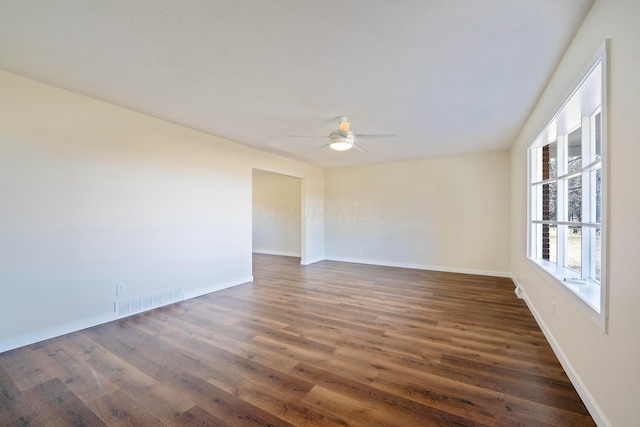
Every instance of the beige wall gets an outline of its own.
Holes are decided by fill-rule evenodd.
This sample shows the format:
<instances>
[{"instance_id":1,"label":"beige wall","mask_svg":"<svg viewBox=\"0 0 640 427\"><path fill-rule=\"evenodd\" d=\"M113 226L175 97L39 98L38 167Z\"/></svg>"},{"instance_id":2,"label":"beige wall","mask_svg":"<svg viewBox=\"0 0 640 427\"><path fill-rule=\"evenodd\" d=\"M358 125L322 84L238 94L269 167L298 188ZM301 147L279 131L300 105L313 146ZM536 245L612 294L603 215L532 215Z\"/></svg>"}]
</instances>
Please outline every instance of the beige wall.
<instances>
[{"instance_id":1,"label":"beige wall","mask_svg":"<svg viewBox=\"0 0 640 427\"><path fill-rule=\"evenodd\" d=\"M253 178L253 252L299 257L301 253L301 225L302 215L301 192L301 179L278 174L257 172Z\"/></svg>"},{"instance_id":2,"label":"beige wall","mask_svg":"<svg viewBox=\"0 0 640 427\"><path fill-rule=\"evenodd\" d=\"M322 209L324 197L324 170L255 150L225 140L0 71L0 285L4 294L0 301L0 351L116 318L113 303L180 287L186 298L252 280L252 171L255 167L305 179L301 203ZM324 227L322 215L304 218L305 245L301 248L304 263L324 258ZM115 297L116 283L126 283L126 295Z\"/></svg>"},{"instance_id":3,"label":"beige wall","mask_svg":"<svg viewBox=\"0 0 640 427\"><path fill-rule=\"evenodd\" d=\"M435 158L326 170L326 254L329 259L454 271L508 275L510 264L509 244L510 168L508 151Z\"/></svg>"},{"instance_id":4,"label":"beige wall","mask_svg":"<svg viewBox=\"0 0 640 427\"><path fill-rule=\"evenodd\" d=\"M519 284L525 291L527 300L576 386L600 425L623 426L639 425L640 416L640 289L635 264L638 260L640 236L640 194L639 190L640 128L637 121L640 116L640 24L640 3L636 0L597 0L584 22L512 149L512 271ZM610 39L609 89L608 215L608 251L609 329L607 335L580 310L571 295L532 264L526 257L527 180L526 149L558 109L605 39ZM551 316L551 301L557 302L557 319Z\"/></svg>"}]
</instances>

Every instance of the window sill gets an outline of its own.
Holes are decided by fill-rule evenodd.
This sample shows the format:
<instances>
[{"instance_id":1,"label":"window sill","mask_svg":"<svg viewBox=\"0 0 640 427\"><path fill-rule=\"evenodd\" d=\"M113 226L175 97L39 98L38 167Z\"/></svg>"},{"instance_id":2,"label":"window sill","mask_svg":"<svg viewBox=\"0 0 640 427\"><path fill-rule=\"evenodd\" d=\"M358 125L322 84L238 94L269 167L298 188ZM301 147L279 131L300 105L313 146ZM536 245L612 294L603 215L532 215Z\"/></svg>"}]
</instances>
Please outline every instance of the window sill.
<instances>
[{"instance_id":1,"label":"window sill","mask_svg":"<svg viewBox=\"0 0 640 427\"><path fill-rule=\"evenodd\" d=\"M569 290L585 303L596 313L601 314L601 286L592 280L580 281L575 271L557 265L544 260L528 258L534 263L544 270L557 282L565 288Z\"/></svg>"}]
</instances>

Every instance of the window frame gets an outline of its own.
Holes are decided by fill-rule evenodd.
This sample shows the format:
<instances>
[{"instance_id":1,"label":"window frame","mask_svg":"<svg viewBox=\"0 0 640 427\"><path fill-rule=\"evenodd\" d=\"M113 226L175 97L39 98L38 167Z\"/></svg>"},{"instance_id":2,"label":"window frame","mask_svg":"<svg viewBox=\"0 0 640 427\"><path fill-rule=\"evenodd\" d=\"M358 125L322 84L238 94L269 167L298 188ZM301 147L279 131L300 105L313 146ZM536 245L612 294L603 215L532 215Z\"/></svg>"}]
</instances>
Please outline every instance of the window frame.
<instances>
[{"instance_id":1,"label":"window frame","mask_svg":"<svg viewBox=\"0 0 640 427\"><path fill-rule=\"evenodd\" d=\"M527 258L567 295L585 315L593 321L606 333L608 328L607 221L608 153L608 39L593 57L552 118L527 148ZM582 110L581 96L586 98L595 82L600 84L600 103L587 114L581 110L576 125L568 125L564 118L572 113L571 108L578 101ZM566 211L569 198L565 191L571 177L581 177L581 210L580 221L570 221ZM581 227L580 254L580 273L566 266L565 255L568 248L568 229L575 226ZM581 130L581 167L579 172L568 170L568 166L561 166L560 162L570 158L568 141L569 135L580 127ZM543 148L555 143L556 151L556 165L555 178L549 173L545 179L543 166L544 158ZM556 194L555 219L539 215L546 205L547 212L552 212L548 204L551 198L549 189L544 200L544 186L555 184ZM549 232L553 225L557 227L555 263L551 262L551 238ZM600 222L597 223L597 190L594 184L597 170L600 170ZM597 250L597 232L600 228L600 283L593 279L596 274ZM596 152L596 121L600 113L600 157ZM600 81L589 80L600 65ZM545 223L547 227L547 235L543 235ZM584 142L585 135L591 139ZM551 154L547 151L547 162ZM584 242L595 245L591 247Z\"/></svg>"}]
</instances>

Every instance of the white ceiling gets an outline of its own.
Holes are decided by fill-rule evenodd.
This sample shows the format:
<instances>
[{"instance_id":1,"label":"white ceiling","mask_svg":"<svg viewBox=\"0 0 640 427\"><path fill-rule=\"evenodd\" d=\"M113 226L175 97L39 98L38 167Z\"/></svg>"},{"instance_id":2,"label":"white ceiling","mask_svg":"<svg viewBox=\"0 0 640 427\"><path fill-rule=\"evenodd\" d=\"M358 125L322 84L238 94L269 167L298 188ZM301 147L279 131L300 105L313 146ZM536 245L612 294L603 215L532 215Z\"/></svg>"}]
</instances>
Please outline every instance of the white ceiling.
<instances>
[{"instance_id":1,"label":"white ceiling","mask_svg":"<svg viewBox=\"0 0 640 427\"><path fill-rule=\"evenodd\" d=\"M0 68L5 70L248 145L323 167L334 167L460 153L505 149L510 146L594 0L334 0L312 1L276 0L138 0L134 1L62 0L0 0ZM337 126L330 120L337 115L348 115L354 133L396 133L396 138L359 140L369 151L335 152L323 146L325 138L290 138L288 134L326 135Z\"/></svg>"}]
</instances>

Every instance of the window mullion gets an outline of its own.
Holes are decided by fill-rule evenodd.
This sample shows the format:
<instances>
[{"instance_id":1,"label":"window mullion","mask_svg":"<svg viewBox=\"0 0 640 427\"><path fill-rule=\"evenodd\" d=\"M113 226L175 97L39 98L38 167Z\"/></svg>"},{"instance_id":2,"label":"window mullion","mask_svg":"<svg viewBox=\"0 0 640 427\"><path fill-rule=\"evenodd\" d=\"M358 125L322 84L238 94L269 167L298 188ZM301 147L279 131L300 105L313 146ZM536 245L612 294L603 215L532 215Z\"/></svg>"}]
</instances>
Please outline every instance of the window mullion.
<instances>
[{"instance_id":1,"label":"window mullion","mask_svg":"<svg viewBox=\"0 0 640 427\"><path fill-rule=\"evenodd\" d=\"M593 259L592 255L595 246L592 237L592 231L591 227L581 227L581 243L582 247L581 256L581 274L582 278L588 278L592 277L592 269ZM582 193L581 198L582 203L581 208L582 223L587 223L592 222L591 211L592 188L590 179L591 174L583 169L581 176ZM582 142L583 166L590 163L595 153L592 136L591 117L582 117Z\"/></svg>"},{"instance_id":2,"label":"window mullion","mask_svg":"<svg viewBox=\"0 0 640 427\"><path fill-rule=\"evenodd\" d=\"M559 269L563 269L566 263L567 249L566 243L568 238L566 225L558 225L557 230L557 263L558 275L565 276ZM557 221L567 221L567 179L558 179L557 184L557 210L556 217ZM567 156L567 135L558 135L557 144L557 172L558 176L566 174Z\"/></svg>"}]
</instances>

